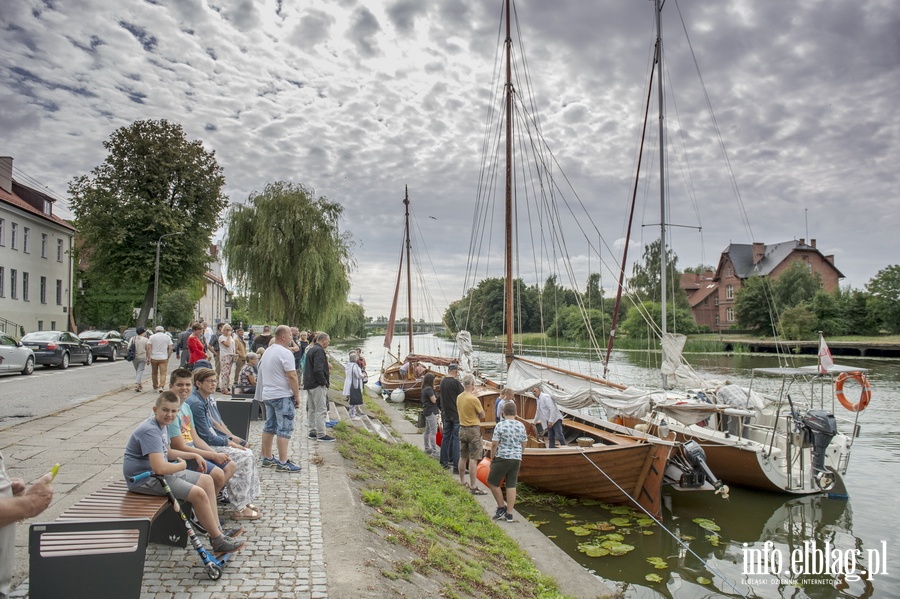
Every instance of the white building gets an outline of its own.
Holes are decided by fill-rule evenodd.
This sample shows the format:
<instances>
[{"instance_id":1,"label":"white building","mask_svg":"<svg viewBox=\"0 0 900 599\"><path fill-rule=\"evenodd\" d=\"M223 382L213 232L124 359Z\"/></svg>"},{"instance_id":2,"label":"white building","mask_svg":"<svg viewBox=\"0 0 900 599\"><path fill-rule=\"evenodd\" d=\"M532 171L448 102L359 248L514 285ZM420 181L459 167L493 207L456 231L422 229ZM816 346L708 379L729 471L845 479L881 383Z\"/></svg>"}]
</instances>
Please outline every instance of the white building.
<instances>
[{"instance_id":1,"label":"white building","mask_svg":"<svg viewBox=\"0 0 900 599\"><path fill-rule=\"evenodd\" d=\"M231 321L231 304L229 292L225 283L220 260L221 252L221 244L210 245L210 258L209 269L204 276L204 294L198 302L195 308L195 320L202 320L212 324Z\"/></svg>"},{"instance_id":2,"label":"white building","mask_svg":"<svg viewBox=\"0 0 900 599\"><path fill-rule=\"evenodd\" d=\"M53 214L54 198L12 179L13 157L0 157L0 330L14 336L37 330L70 330L72 298L71 284L73 268L72 253L75 229L63 219Z\"/></svg>"}]
</instances>

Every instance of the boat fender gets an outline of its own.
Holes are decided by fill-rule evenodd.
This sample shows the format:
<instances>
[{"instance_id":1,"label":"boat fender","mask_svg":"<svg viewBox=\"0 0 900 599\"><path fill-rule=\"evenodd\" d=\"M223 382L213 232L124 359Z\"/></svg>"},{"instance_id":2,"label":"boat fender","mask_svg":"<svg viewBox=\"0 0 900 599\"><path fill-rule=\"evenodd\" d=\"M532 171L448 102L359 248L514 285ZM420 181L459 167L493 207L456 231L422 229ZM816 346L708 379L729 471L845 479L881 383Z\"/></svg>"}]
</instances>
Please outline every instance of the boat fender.
<instances>
[{"instance_id":1,"label":"boat fender","mask_svg":"<svg viewBox=\"0 0 900 599\"><path fill-rule=\"evenodd\" d=\"M478 463L476 469L476 478L486 486L488 486L488 476L490 471L492 460L490 457L483 457ZM505 478L501 481L500 486L502 486L505 482Z\"/></svg>"},{"instance_id":2,"label":"boat fender","mask_svg":"<svg viewBox=\"0 0 900 599\"><path fill-rule=\"evenodd\" d=\"M846 409L852 412L861 412L866 409L871 399L872 393L870 384L865 375L861 372L842 372L835 381L835 394L840 404ZM853 379L859 382L861 389L860 397L858 402L854 404L847 399L844 393L844 385L848 379Z\"/></svg>"}]
</instances>

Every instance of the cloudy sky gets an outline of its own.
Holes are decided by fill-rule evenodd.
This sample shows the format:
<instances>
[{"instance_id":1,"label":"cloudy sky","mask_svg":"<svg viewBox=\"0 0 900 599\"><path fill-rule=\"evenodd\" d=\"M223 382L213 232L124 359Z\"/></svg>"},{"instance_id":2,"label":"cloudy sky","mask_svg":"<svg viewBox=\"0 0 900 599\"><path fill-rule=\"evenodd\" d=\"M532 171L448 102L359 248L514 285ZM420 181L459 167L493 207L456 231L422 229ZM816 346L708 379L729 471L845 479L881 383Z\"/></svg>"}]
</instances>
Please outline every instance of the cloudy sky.
<instances>
[{"instance_id":1,"label":"cloudy sky","mask_svg":"<svg viewBox=\"0 0 900 599\"><path fill-rule=\"evenodd\" d=\"M432 310L416 317L439 318L442 307L463 293L485 121L490 99L500 14L500 0L14 0L0 11L0 154L14 156L17 179L29 175L64 197L68 182L104 161L103 141L117 128L142 118L181 122L191 139L202 139L224 168L230 201L241 202L270 181L300 182L346 207L343 225L355 238L351 299L362 298L371 317L388 313L400 244L404 186L409 185L422 275L430 287ZM861 289L878 270L898 260L900 220L896 206L900 157L900 15L895 0L714 0L668 0L664 9L671 205L674 248L683 267L714 262L729 243L776 242L809 237L834 258L848 285ZM630 191L653 40L653 4L645 0L518 0L516 12L544 137L608 246L620 248ZM650 181L639 194L635 232L637 246L654 240L659 219ZM743 223L719 139L724 145L750 228ZM569 248L585 270L592 259ZM715 113L718 136L706 111L707 98ZM694 57L707 93L699 85Z\"/></svg>"}]
</instances>

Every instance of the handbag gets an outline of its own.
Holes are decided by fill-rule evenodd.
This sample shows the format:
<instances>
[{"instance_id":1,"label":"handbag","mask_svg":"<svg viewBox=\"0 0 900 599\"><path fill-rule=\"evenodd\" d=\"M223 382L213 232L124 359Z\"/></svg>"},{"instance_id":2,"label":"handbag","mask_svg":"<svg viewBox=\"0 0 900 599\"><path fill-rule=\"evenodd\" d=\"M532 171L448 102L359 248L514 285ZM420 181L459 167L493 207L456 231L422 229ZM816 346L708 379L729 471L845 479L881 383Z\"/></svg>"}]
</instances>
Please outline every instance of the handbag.
<instances>
[{"instance_id":1,"label":"handbag","mask_svg":"<svg viewBox=\"0 0 900 599\"><path fill-rule=\"evenodd\" d=\"M135 359L136 355L136 351L135 346L134 339L133 337L129 345L128 350L126 354L124 359L129 362L131 362Z\"/></svg>"}]
</instances>

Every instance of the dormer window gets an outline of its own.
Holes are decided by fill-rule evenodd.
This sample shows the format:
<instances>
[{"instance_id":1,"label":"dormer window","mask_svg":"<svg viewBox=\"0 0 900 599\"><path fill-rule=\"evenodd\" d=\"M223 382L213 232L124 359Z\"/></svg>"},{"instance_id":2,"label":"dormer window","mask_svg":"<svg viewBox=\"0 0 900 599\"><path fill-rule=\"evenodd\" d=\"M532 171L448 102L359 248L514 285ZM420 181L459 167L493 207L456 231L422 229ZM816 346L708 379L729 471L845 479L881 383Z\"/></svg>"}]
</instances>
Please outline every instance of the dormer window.
<instances>
[{"instance_id":1,"label":"dormer window","mask_svg":"<svg viewBox=\"0 0 900 599\"><path fill-rule=\"evenodd\" d=\"M45 199L43 205L43 213L48 216L52 215L52 202L49 200Z\"/></svg>"}]
</instances>

